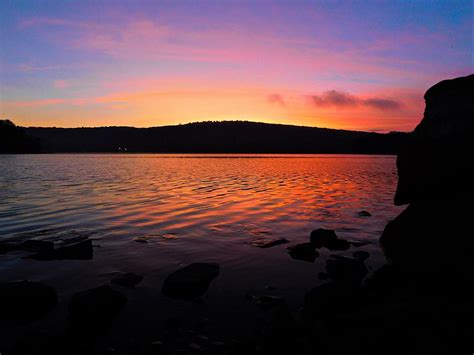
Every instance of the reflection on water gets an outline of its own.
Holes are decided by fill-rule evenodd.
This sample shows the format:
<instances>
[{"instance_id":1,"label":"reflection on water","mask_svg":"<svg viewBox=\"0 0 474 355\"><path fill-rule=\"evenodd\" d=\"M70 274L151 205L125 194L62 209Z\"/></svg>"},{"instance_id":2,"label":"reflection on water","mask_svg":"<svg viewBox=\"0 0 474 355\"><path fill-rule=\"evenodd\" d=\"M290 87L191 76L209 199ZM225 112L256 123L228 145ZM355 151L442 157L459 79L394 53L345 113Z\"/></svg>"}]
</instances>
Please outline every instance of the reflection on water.
<instances>
[{"instance_id":1,"label":"reflection on water","mask_svg":"<svg viewBox=\"0 0 474 355\"><path fill-rule=\"evenodd\" d=\"M7 236L53 228L60 230L87 229L103 236L133 237L151 234L174 234L184 239L202 237L212 243L213 237L245 238L261 234L269 234L289 238L305 235L314 227L324 225L338 229L342 234L375 240L379 235L387 219L395 215L392 199L396 181L395 157L343 156L286 156L112 155L42 155L38 156L4 156L0 158L0 236ZM356 213L362 209L372 212L372 219L361 219Z\"/></svg>"},{"instance_id":2,"label":"reflection on water","mask_svg":"<svg viewBox=\"0 0 474 355\"><path fill-rule=\"evenodd\" d=\"M139 288L129 295L130 303L144 304L155 302L147 308L146 316L153 320L184 313L226 319L226 326L242 324L237 319L256 313L245 301L245 294L273 293L285 297L293 310L301 305L303 292L318 284L317 273L322 270L330 254L351 255L355 248L342 252L331 252L323 249L313 263L292 259L287 252L287 246L307 242L312 229L323 227L335 229L341 238L368 241L369 245L356 249L370 251L368 267L372 269L383 260L378 247L378 239L386 223L401 211L391 203L396 185L395 157L379 156L346 156L180 155L48 155L0 156L0 239L30 239L52 240L59 246L70 238L90 237L94 239L94 256L92 260L65 260L41 261L23 258L21 253L0 254L0 272L2 280L25 279L41 280L53 285L61 295L109 282L112 275L118 272L135 272L145 277ZM218 262L222 271L206 294L207 305L202 308L174 303L161 295L160 289L166 276L181 266L195 262ZM252 247L252 239L263 238L286 238L290 242L263 249ZM141 325L123 320L122 325L125 332L132 323L135 330ZM357 213L362 210L368 210L373 217L362 217Z\"/></svg>"}]
</instances>

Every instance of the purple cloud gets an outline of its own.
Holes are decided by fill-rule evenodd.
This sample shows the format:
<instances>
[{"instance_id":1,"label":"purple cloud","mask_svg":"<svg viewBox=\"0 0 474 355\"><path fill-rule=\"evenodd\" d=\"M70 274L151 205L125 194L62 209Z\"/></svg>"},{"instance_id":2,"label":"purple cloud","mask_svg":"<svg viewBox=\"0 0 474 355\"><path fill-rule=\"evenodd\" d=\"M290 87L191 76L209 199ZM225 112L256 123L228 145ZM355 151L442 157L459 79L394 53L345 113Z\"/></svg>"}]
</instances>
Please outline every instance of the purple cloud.
<instances>
[{"instance_id":1,"label":"purple cloud","mask_svg":"<svg viewBox=\"0 0 474 355\"><path fill-rule=\"evenodd\" d=\"M322 107L333 107L344 108L360 106L365 106L381 110L396 110L401 108L401 103L392 99L388 99L376 97L366 98L364 99L348 93L334 90L329 90L320 95L314 95L310 96L312 102L315 106Z\"/></svg>"}]
</instances>

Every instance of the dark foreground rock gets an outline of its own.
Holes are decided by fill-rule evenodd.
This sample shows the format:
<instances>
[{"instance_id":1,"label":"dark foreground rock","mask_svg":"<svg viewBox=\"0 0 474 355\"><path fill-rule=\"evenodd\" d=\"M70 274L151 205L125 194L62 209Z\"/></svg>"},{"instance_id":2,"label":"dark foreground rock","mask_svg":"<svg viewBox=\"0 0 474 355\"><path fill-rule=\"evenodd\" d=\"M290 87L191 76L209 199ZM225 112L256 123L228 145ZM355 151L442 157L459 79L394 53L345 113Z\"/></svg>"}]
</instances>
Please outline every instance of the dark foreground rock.
<instances>
[{"instance_id":1,"label":"dark foreground rock","mask_svg":"<svg viewBox=\"0 0 474 355\"><path fill-rule=\"evenodd\" d=\"M51 287L40 282L24 281L0 283L0 319L5 320L32 320L40 318L55 306L58 302L58 298L55 290Z\"/></svg>"},{"instance_id":2,"label":"dark foreground rock","mask_svg":"<svg viewBox=\"0 0 474 355\"><path fill-rule=\"evenodd\" d=\"M81 331L93 333L104 331L110 324L114 318L127 302L127 298L121 293L113 289L107 285L79 292L72 296L69 306L69 317L73 328Z\"/></svg>"},{"instance_id":3,"label":"dark foreground rock","mask_svg":"<svg viewBox=\"0 0 474 355\"><path fill-rule=\"evenodd\" d=\"M213 279L219 275L220 268L218 264L214 263L195 263L187 266L172 273L165 280L162 289L163 294L168 297L176 299L189 300L195 299L201 297L208 289Z\"/></svg>"},{"instance_id":4,"label":"dark foreground rock","mask_svg":"<svg viewBox=\"0 0 474 355\"><path fill-rule=\"evenodd\" d=\"M332 251L337 251L335 250L344 251L350 249L350 243L343 239L339 239L335 232L331 230L321 228L311 232L310 239L311 244L315 246L316 248L320 248L324 247Z\"/></svg>"},{"instance_id":5,"label":"dark foreground rock","mask_svg":"<svg viewBox=\"0 0 474 355\"><path fill-rule=\"evenodd\" d=\"M386 226L380 242L389 263L379 269L360 286L360 281L367 272L363 262L367 255L357 252L354 259L338 257L327 262L327 273L334 282L314 288L306 295L303 313L308 324L311 342L311 354L322 354L470 354L474 352L474 292L472 287L474 280L474 241L471 223L474 173L473 107L474 75L441 82L429 89L425 95L426 107L423 120L417 127L398 156L399 181L395 199L395 204L410 204L402 213ZM318 232L315 241L321 245L336 238L329 232Z\"/></svg>"},{"instance_id":6,"label":"dark foreground rock","mask_svg":"<svg viewBox=\"0 0 474 355\"><path fill-rule=\"evenodd\" d=\"M357 284L360 284L363 278L367 275L368 271L365 265L362 261L355 259L336 255L332 255L331 258L326 261L326 271L329 277L334 280L341 281L349 282Z\"/></svg>"}]
</instances>

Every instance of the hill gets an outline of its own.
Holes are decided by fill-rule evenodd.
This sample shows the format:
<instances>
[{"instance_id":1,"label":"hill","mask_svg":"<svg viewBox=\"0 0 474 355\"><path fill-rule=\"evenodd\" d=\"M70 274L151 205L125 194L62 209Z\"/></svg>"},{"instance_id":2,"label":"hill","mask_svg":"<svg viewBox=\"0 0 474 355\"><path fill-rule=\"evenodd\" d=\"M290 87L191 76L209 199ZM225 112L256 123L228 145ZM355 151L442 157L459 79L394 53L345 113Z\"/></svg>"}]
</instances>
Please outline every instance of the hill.
<instances>
[{"instance_id":1,"label":"hill","mask_svg":"<svg viewBox=\"0 0 474 355\"><path fill-rule=\"evenodd\" d=\"M20 129L32 139L41 142L41 152L55 153L70 152L102 152L193 153L350 153L373 154L395 154L406 137L405 133L394 132L385 134L287 125L259 123L243 121L225 121L223 122L204 122L148 128L116 127L81 128L43 128L33 127Z\"/></svg>"}]
</instances>

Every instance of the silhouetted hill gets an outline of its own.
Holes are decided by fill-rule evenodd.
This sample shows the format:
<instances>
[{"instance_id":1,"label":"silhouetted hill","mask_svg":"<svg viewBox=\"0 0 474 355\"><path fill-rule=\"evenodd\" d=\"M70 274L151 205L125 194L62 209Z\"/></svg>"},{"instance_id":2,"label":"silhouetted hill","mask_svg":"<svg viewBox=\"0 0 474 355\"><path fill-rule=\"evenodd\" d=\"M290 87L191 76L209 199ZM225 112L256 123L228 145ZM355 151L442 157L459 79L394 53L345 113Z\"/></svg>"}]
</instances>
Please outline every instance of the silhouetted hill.
<instances>
[{"instance_id":1,"label":"silhouetted hill","mask_svg":"<svg viewBox=\"0 0 474 355\"><path fill-rule=\"evenodd\" d=\"M28 135L40 140L43 152L121 152L200 153L348 153L393 154L397 152L400 145L404 141L406 134L397 132L385 134L286 125L259 123L240 121L226 121L224 122L204 122L179 125L148 128L114 127L86 128L24 128Z\"/></svg>"},{"instance_id":2,"label":"silhouetted hill","mask_svg":"<svg viewBox=\"0 0 474 355\"><path fill-rule=\"evenodd\" d=\"M33 153L40 152L40 145L38 140L33 138L27 134L23 128L17 126L12 122L8 120L0 120L0 153Z\"/></svg>"}]
</instances>

